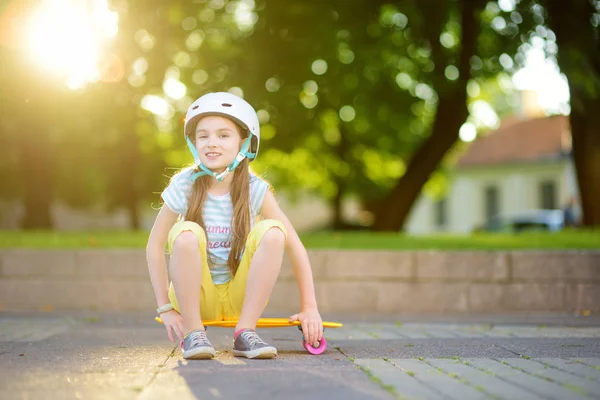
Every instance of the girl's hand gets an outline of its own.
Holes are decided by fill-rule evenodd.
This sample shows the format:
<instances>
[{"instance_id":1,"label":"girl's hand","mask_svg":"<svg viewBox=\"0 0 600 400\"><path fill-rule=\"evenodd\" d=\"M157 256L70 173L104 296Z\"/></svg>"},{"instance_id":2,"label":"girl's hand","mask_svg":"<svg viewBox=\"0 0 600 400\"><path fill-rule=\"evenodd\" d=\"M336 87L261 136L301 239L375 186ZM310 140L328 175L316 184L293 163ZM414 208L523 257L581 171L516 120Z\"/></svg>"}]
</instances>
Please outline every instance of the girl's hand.
<instances>
[{"instance_id":1,"label":"girl's hand","mask_svg":"<svg viewBox=\"0 0 600 400\"><path fill-rule=\"evenodd\" d=\"M304 337L306 343L316 347L318 346L318 342L323 338L323 326L322 319L317 309L309 309L301 312L290 317L289 321L292 322L297 320L300 321Z\"/></svg>"},{"instance_id":2,"label":"girl's hand","mask_svg":"<svg viewBox=\"0 0 600 400\"><path fill-rule=\"evenodd\" d=\"M162 313L160 316L167 331L170 340L174 343L174 338L172 332L173 330L182 342L184 338L182 331L183 331L183 319L179 313L175 309L167 312Z\"/></svg>"}]
</instances>

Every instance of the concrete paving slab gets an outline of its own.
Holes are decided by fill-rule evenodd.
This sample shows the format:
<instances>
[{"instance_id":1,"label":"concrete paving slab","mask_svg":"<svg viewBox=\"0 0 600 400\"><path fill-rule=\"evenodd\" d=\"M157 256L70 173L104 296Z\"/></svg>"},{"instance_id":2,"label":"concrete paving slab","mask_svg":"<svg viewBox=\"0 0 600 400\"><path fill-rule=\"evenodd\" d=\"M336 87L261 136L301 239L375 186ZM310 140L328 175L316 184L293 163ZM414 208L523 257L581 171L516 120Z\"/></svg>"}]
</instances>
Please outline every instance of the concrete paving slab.
<instances>
[{"instance_id":1,"label":"concrete paving slab","mask_svg":"<svg viewBox=\"0 0 600 400\"><path fill-rule=\"evenodd\" d=\"M411 339L428 339L432 338L432 336L426 332L420 329L416 328L411 328L413 329L406 329L398 330L398 333L404 337Z\"/></svg>"},{"instance_id":2,"label":"concrete paving slab","mask_svg":"<svg viewBox=\"0 0 600 400\"><path fill-rule=\"evenodd\" d=\"M377 377L383 385L389 387L391 392L398 397L405 398L430 399L443 397L443 393L434 387L430 387L420 380L415 377L414 374L410 374L397 367L388 360L378 359L357 359L353 361L369 374Z\"/></svg>"},{"instance_id":3,"label":"concrete paving slab","mask_svg":"<svg viewBox=\"0 0 600 400\"><path fill-rule=\"evenodd\" d=\"M471 331L466 329L456 328L453 332L457 337L462 338L479 338L483 337L483 333L481 332Z\"/></svg>"},{"instance_id":4,"label":"concrete paving slab","mask_svg":"<svg viewBox=\"0 0 600 400\"><path fill-rule=\"evenodd\" d=\"M97 386L87 388L80 387L71 389L63 388L48 390L44 388L34 388L23 391L17 392L9 390L0 389L0 399L19 399L23 400L40 399L52 399L61 400L80 399L101 400L105 399L116 400L128 400L135 399L138 395L137 391L119 388L110 388L103 390Z\"/></svg>"},{"instance_id":5,"label":"concrete paving slab","mask_svg":"<svg viewBox=\"0 0 600 400\"><path fill-rule=\"evenodd\" d=\"M544 364L549 366L571 374L577 376L594 381L600 382L600 369L597 369L573 360L556 358L537 358L536 360Z\"/></svg>"},{"instance_id":6,"label":"concrete paving slab","mask_svg":"<svg viewBox=\"0 0 600 400\"><path fill-rule=\"evenodd\" d=\"M456 338L460 337L460 336L456 334L454 329L447 329L449 328L444 329L443 327L432 327L424 326L423 329L424 333L433 338L441 339L450 338Z\"/></svg>"},{"instance_id":7,"label":"concrete paving slab","mask_svg":"<svg viewBox=\"0 0 600 400\"><path fill-rule=\"evenodd\" d=\"M465 399L488 399L489 395L449 375L428 363L426 359L421 360L411 359L389 359L392 364L403 371L413 376L418 380L431 388L434 387L441 391L444 397L458 400Z\"/></svg>"},{"instance_id":8,"label":"concrete paving slab","mask_svg":"<svg viewBox=\"0 0 600 400\"><path fill-rule=\"evenodd\" d=\"M581 363L592 367L596 369L600 369L600 358L588 357L579 357L574 360ZM596 353L599 354L600 354L600 353Z\"/></svg>"},{"instance_id":9,"label":"concrete paving slab","mask_svg":"<svg viewBox=\"0 0 600 400\"><path fill-rule=\"evenodd\" d=\"M374 324L372 325L365 325L362 329L364 330L376 339L402 339L408 337L401 334L398 329L393 326L378 324Z\"/></svg>"},{"instance_id":10,"label":"concrete paving slab","mask_svg":"<svg viewBox=\"0 0 600 400\"><path fill-rule=\"evenodd\" d=\"M460 357L510 357L515 355L497 344L506 343L499 340L494 341L482 339L434 339L430 338L422 339L412 339L394 340L381 340L371 343L371 341L336 341L335 343L346 356L357 358L416 358L423 357L427 358Z\"/></svg>"},{"instance_id":11,"label":"concrete paving slab","mask_svg":"<svg viewBox=\"0 0 600 400\"><path fill-rule=\"evenodd\" d=\"M524 355L530 357L558 357L562 358L577 357L581 358L590 357L600 353L600 340L593 338L559 339L516 338L512 339L505 338L463 339L413 339L366 341L338 340L333 342L347 356L358 358L375 358L379 357L412 358L424 357L429 358L458 357L469 357L506 358Z\"/></svg>"},{"instance_id":12,"label":"concrete paving slab","mask_svg":"<svg viewBox=\"0 0 600 400\"><path fill-rule=\"evenodd\" d=\"M470 385L492 397L500 399L510 399L531 400L540 398L534 394L480 370L460 359L426 359L427 363L435 367L442 369L446 374L454 376L458 379L466 382Z\"/></svg>"},{"instance_id":13,"label":"concrete paving slab","mask_svg":"<svg viewBox=\"0 0 600 400\"><path fill-rule=\"evenodd\" d=\"M131 391L136 392L142 390L152 377L153 373L125 373L121 371L117 372L72 373L61 374L58 378L56 374L40 368L40 369L31 370L26 374L22 374L16 379L17 375L11 372L3 371L0 381L0 386L3 390L16 392L33 388L41 388L50 393L56 390L73 388L73 392L80 390L102 387L108 389L116 387L120 387L125 391Z\"/></svg>"},{"instance_id":14,"label":"concrete paving slab","mask_svg":"<svg viewBox=\"0 0 600 400\"><path fill-rule=\"evenodd\" d=\"M548 381L536 376L525 373L521 370L515 369L494 359L476 359L471 358L464 360L477 368L493 375L500 379L534 393L543 399L554 399L558 400L565 399L581 400L590 398L576 391L571 390L556 383Z\"/></svg>"},{"instance_id":15,"label":"concrete paving slab","mask_svg":"<svg viewBox=\"0 0 600 400\"><path fill-rule=\"evenodd\" d=\"M144 394L145 398L158 398L153 392L160 394L166 392L178 379L181 386L185 385L196 398L201 399L218 397L215 393L219 393L221 398L260 398L273 399L277 398L310 399L324 399L328 398L349 399L390 399L394 397L383 390L356 367L349 365L334 369L326 368L292 367L283 368L278 365L266 365L265 360L261 360L263 367L234 366L224 367L218 370L198 367L191 369L189 364L182 365L172 370L159 373L156 378L148 387Z\"/></svg>"},{"instance_id":16,"label":"concrete paving slab","mask_svg":"<svg viewBox=\"0 0 600 400\"><path fill-rule=\"evenodd\" d=\"M76 323L72 318L66 317L47 317L43 318L30 319L16 318L3 318L0 324L0 342L32 342L42 340L57 334L67 331L71 325Z\"/></svg>"},{"instance_id":17,"label":"concrete paving slab","mask_svg":"<svg viewBox=\"0 0 600 400\"><path fill-rule=\"evenodd\" d=\"M592 357L600 353L600 340L597 338L570 338L516 338L512 340L498 340L494 342L495 345L518 356L525 356L538 358L543 357L558 357L562 358L577 357Z\"/></svg>"},{"instance_id":18,"label":"concrete paving slab","mask_svg":"<svg viewBox=\"0 0 600 400\"><path fill-rule=\"evenodd\" d=\"M563 371L554 368L550 368L543 363L535 359L531 359L509 358L511 359L499 360L512 367L535 376L543 377L546 380L554 382L560 385L596 398L600 398L600 383L584 378L577 377ZM600 371L598 371L598 376L600 376Z\"/></svg>"}]
</instances>

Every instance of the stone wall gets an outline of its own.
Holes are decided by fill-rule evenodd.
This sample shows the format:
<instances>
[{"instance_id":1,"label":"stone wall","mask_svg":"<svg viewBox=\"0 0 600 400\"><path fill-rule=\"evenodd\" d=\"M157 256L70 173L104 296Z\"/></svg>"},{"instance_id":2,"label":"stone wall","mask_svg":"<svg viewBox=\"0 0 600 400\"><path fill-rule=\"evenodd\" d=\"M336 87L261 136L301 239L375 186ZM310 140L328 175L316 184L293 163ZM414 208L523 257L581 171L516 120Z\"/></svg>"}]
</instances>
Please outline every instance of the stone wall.
<instances>
[{"instance_id":1,"label":"stone wall","mask_svg":"<svg viewBox=\"0 0 600 400\"><path fill-rule=\"evenodd\" d=\"M600 311L600 251L502 251L486 252L408 251L363 251L311 250L310 254L320 311L324 313L382 314L399 313L479 313ZM152 311L156 306L146 264L144 250L11 250L0 250L0 310L93 310ZM268 313L286 316L299 308L299 296L291 265L286 259L267 309Z\"/></svg>"}]
</instances>

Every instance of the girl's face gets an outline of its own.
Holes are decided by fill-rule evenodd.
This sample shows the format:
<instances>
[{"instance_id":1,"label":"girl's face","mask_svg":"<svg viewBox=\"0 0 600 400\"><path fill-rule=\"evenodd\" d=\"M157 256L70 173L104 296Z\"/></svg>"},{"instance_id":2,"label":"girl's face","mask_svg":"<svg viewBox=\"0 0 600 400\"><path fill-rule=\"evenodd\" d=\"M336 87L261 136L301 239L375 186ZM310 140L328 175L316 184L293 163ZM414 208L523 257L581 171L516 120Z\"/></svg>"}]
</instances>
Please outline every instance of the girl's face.
<instances>
[{"instance_id":1,"label":"girl's face","mask_svg":"<svg viewBox=\"0 0 600 400\"><path fill-rule=\"evenodd\" d=\"M199 156L200 160L206 167L215 172L222 172L236 157L241 147L242 139L234 122L227 118L219 116L205 116L198 122L195 133L195 146Z\"/></svg>"}]
</instances>

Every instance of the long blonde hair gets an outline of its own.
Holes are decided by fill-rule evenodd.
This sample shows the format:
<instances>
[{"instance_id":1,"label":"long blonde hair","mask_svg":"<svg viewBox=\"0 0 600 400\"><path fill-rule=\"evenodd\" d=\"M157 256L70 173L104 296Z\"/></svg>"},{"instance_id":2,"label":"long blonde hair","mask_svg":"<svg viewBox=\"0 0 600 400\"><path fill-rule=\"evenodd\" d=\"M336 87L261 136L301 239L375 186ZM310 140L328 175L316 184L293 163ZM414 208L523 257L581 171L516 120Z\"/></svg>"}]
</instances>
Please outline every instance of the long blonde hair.
<instances>
[{"instance_id":1,"label":"long blonde hair","mask_svg":"<svg viewBox=\"0 0 600 400\"><path fill-rule=\"evenodd\" d=\"M233 207L233 214L231 224L232 243L227 264L231 275L235 276L237 270L239 265L246 240L251 228L250 198L249 181L249 159L245 158L234 171L230 194ZM208 190L214 178L211 176L205 175L200 177L194 182L190 196L188 200L188 207L184 220L196 222L207 232L202 215L203 206L206 199ZM249 132L234 122L238 132L243 141L248 137ZM208 257L209 266L213 266L209 256ZM193 171L196 172L200 169L196 166ZM194 137L189 138L194 142Z\"/></svg>"}]
</instances>

